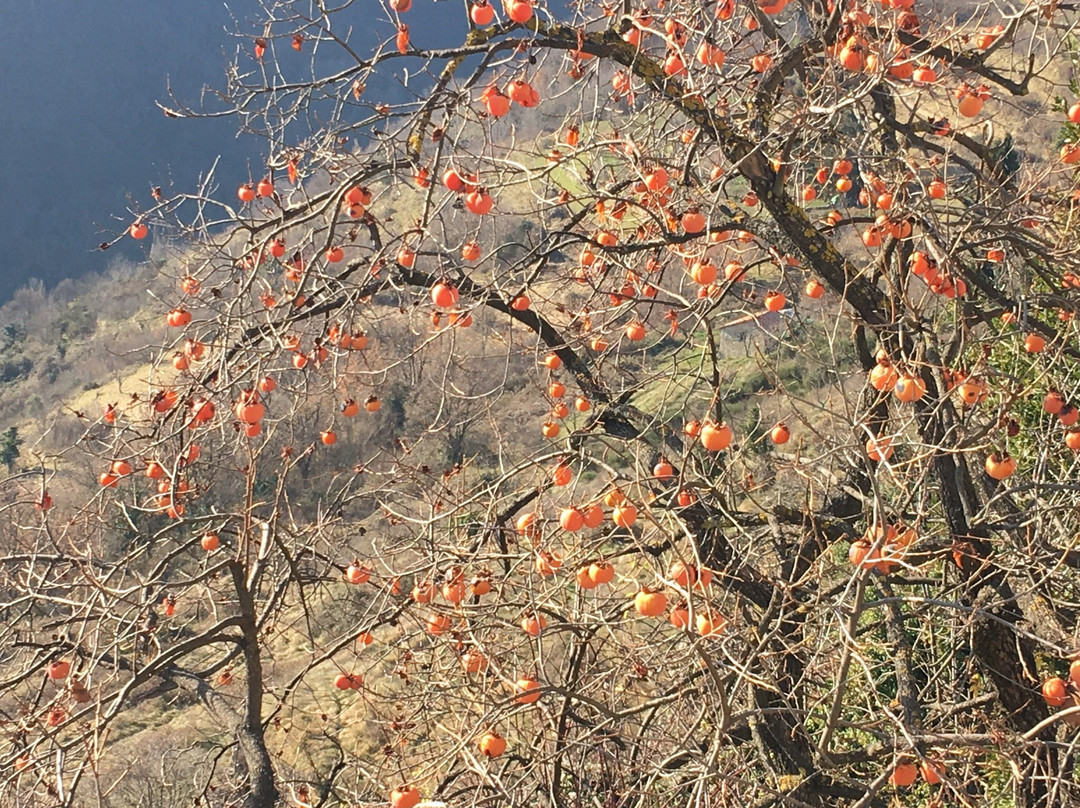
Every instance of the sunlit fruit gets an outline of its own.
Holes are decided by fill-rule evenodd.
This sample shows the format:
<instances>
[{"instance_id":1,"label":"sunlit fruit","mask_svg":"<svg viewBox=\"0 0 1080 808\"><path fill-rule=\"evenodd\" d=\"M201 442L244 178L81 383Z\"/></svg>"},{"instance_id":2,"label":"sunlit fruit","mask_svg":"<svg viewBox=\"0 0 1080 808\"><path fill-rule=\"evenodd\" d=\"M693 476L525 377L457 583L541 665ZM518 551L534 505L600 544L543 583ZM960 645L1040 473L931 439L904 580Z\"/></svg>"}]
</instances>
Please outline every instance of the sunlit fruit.
<instances>
[{"instance_id":1,"label":"sunlit fruit","mask_svg":"<svg viewBox=\"0 0 1080 808\"><path fill-rule=\"evenodd\" d=\"M347 567L345 571L345 578L348 583L355 585L366 583L370 580L373 570L366 565L355 562Z\"/></svg>"},{"instance_id":2,"label":"sunlit fruit","mask_svg":"<svg viewBox=\"0 0 1080 808\"><path fill-rule=\"evenodd\" d=\"M521 627L524 632L530 636L537 637L546 628L547 622L543 615L536 613L532 613L524 616L521 620Z\"/></svg>"},{"instance_id":3,"label":"sunlit fruit","mask_svg":"<svg viewBox=\"0 0 1080 808\"><path fill-rule=\"evenodd\" d=\"M519 24L523 24L529 21L533 15L533 11L531 3L526 0L504 0L504 10L507 16L512 21Z\"/></svg>"},{"instance_id":4,"label":"sunlit fruit","mask_svg":"<svg viewBox=\"0 0 1080 808\"><path fill-rule=\"evenodd\" d=\"M576 581L582 589L589 590L596 588L597 584L591 577L589 573L589 566L585 566L580 568L579 568L575 574Z\"/></svg>"},{"instance_id":5,"label":"sunlit fruit","mask_svg":"<svg viewBox=\"0 0 1080 808\"><path fill-rule=\"evenodd\" d=\"M902 402L909 403L919 400L926 394L926 385L919 376L915 375L904 374L899 377L894 385L893 392L897 399Z\"/></svg>"},{"instance_id":6,"label":"sunlit fruit","mask_svg":"<svg viewBox=\"0 0 1080 808\"><path fill-rule=\"evenodd\" d=\"M393 790L390 795L390 802L391 808L415 808L419 803L421 799L421 794L415 787L405 785Z\"/></svg>"},{"instance_id":7,"label":"sunlit fruit","mask_svg":"<svg viewBox=\"0 0 1080 808\"><path fill-rule=\"evenodd\" d=\"M786 306L786 296L781 292L774 290L767 294L764 301L767 310L773 312L779 312Z\"/></svg>"},{"instance_id":8,"label":"sunlit fruit","mask_svg":"<svg viewBox=\"0 0 1080 808\"><path fill-rule=\"evenodd\" d=\"M615 570L612 564L606 561L599 561L592 563L589 567L589 576L596 586L611 583L615 575Z\"/></svg>"},{"instance_id":9,"label":"sunlit fruit","mask_svg":"<svg viewBox=\"0 0 1080 808\"><path fill-rule=\"evenodd\" d=\"M554 486L567 486L572 480L573 476L571 468L564 463L559 463L551 473L551 480Z\"/></svg>"},{"instance_id":10,"label":"sunlit fruit","mask_svg":"<svg viewBox=\"0 0 1080 808\"><path fill-rule=\"evenodd\" d=\"M485 757L492 758L498 757L506 751L507 745L506 739L492 732L487 732L478 741L478 747L480 751Z\"/></svg>"},{"instance_id":11,"label":"sunlit fruit","mask_svg":"<svg viewBox=\"0 0 1080 808\"><path fill-rule=\"evenodd\" d=\"M904 762L896 764L889 778L890 784L896 787L906 788L914 783L918 775L918 768L913 762Z\"/></svg>"},{"instance_id":12,"label":"sunlit fruit","mask_svg":"<svg viewBox=\"0 0 1080 808\"><path fill-rule=\"evenodd\" d=\"M1065 681L1059 677L1051 677L1043 682L1041 690L1044 698L1047 704L1052 707L1061 707L1067 702L1067 689Z\"/></svg>"},{"instance_id":13,"label":"sunlit fruit","mask_svg":"<svg viewBox=\"0 0 1080 808\"><path fill-rule=\"evenodd\" d=\"M945 774L945 764L939 760L926 759L920 765L920 772L924 781L929 785L935 785L940 783Z\"/></svg>"},{"instance_id":14,"label":"sunlit fruit","mask_svg":"<svg viewBox=\"0 0 1080 808\"><path fill-rule=\"evenodd\" d=\"M1016 460L1009 455L995 452L987 457L985 464L985 468L988 475L995 480L1003 480L1015 473L1017 466Z\"/></svg>"},{"instance_id":15,"label":"sunlit fruit","mask_svg":"<svg viewBox=\"0 0 1080 808\"><path fill-rule=\"evenodd\" d=\"M473 23L479 26L487 26L493 22L495 14L494 7L486 0L478 0L470 6L470 17Z\"/></svg>"},{"instance_id":16,"label":"sunlit fruit","mask_svg":"<svg viewBox=\"0 0 1080 808\"><path fill-rule=\"evenodd\" d=\"M628 502L623 502L612 509L612 521L616 526L624 528L629 528L636 522L638 515L636 507Z\"/></svg>"},{"instance_id":17,"label":"sunlit fruit","mask_svg":"<svg viewBox=\"0 0 1080 808\"><path fill-rule=\"evenodd\" d=\"M714 613L700 612L696 615L695 622L695 626L698 634L704 637L720 633L724 630L727 624L726 618Z\"/></svg>"},{"instance_id":18,"label":"sunlit fruit","mask_svg":"<svg viewBox=\"0 0 1080 808\"><path fill-rule=\"evenodd\" d=\"M717 452L722 451L728 447L732 441L733 433L731 427L725 423L716 423L708 420L701 428L700 435L700 442L705 449L711 452Z\"/></svg>"},{"instance_id":19,"label":"sunlit fruit","mask_svg":"<svg viewBox=\"0 0 1080 808\"><path fill-rule=\"evenodd\" d=\"M524 677L519 679L515 682L514 689L516 694L515 699L518 703L525 704L529 704L536 703L542 695L540 690L541 684L536 679Z\"/></svg>"},{"instance_id":20,"label":"sunlit fruit","mask_svg":"<svg viewBox=\"0 0 1080 808\"><path fill-rule=\"evenodd\" d=\"M425 624L426 631L430 634L438 636L449 630L451 623L450 618L443 614L435 612L429 615Z\"/></svg>"},{"instance_id":21,"label":"sunlit fruit","mask_svg":"<svg viewBox=\"0 0 1080 808\"><path fill-rule=\"evenodd\" d=\"M774 426L770 433L770 438L774 444L780 445L788 442L791 436L790 429L782 422Z\"/></svg>"},{"instance_id":22,"label":"sunlit fruit","mask_svg":"<svg viewBox=\"0 0 1080 808\"><path fill-rule=\"evenodd\" d=\"M646 589L642 589L635 597L633 603L634 610L641 616L652 617L663 615L667 608L667 596L662 592L654 591Z\"/></svg>"},{"instance_id":23,"label":"sunlit fruit","mask_svg":"<svg viewBox=\"0 0 1080 808\"><path fill-rule=\"evenodd\" d=\"M872 461L879 462L887 460L891 458L894 452L892 440L889 436L882 436L878 437L871 437L866 441L865 448L868 456Z\"/></svg>"},{"instance_id":24,"label":"sunlit fruit","mask_svg":"<svg viewBox=\"0 0 1080 808\"><path fill-rule=\"evenodd\" d=\"M569 532L576 532L582 529L585 524L584 516L581 511L574 507L570 507L562 510L559 517L560 525L563 529Z\"/></svg>"}]
</instances>

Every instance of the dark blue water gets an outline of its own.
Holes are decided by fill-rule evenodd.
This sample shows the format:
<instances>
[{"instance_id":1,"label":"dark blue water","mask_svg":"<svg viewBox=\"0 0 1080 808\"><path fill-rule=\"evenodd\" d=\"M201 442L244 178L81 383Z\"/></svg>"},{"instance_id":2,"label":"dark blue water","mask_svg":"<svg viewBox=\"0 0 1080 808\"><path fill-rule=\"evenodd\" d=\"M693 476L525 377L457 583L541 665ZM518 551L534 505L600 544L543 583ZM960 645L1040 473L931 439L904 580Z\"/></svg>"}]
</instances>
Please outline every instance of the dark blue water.
<instances>
[{"instance_id":1,"label":"dark blue water","mask_svg":"<svg viewBox=\"0 0 1080 808\"><path fill-rule=\"evenodd\" d=\"M126 241L103 254L95 247L127 226L127 209L151 206L150 189L156 185L181 190L192 190L198 177L220 156L217 178L228 189L262 170L266 148L253 136L237 136L233 119L172 120L153 104L156 99L168 104L167 85L186 101L196 105L203 87L224 87L224 70L240 48L250 55L259 9L255 0L147 0L49 0L40 4L0 0L0 145L0 240L5 254L0 269L0 304L32 277L52 286L60 280L104 269L117 254L137 260L145 255L145 245ZM460 42L466 28L463 0L417 0L405 19L417 46L442 47ZM375 42L393 36L394 29L379 0L358 0L334 21L340 36L352 24L351 44L359 53L368 53ZM399 100L409 96L398 79L405 64L369 83L365 98ZM281 41L278 51L293 79L309 68L308 50L298 55ZM336 57L326 62L327 70L344 64ZM248 56L240 64L253 67Z\"/></svg>"}]
</instances>

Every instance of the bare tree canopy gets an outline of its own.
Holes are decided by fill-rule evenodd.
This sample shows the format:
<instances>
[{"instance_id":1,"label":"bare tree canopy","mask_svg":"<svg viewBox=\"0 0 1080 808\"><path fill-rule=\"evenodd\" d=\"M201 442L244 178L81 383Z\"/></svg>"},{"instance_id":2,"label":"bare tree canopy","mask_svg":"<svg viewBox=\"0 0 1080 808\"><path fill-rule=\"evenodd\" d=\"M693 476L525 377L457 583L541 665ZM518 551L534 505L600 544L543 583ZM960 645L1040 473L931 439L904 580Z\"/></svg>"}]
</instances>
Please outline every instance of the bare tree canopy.
<instances>
[{"instance_id":1,"label":"bare tree canopy","mask_svg":"<svg viewBox=\"0 0 1080 808\"><path fill-rule=\"evenodd\" d=\"M449 1L461 8L449 45L409 34L436 0L313 2L265 1L211 107L163 100L169 117L229 116L266 145L266 169L239 188L218 188L211 173L185 194L156 193L117 238L148 239L167 291L134 320L154 336L121 400L95 403L73 445L48 453L23 432L3 492L0 700L6 754L0 804L16 806L469 806L639 808L682 806L1062 806L1079 804L1075 746L1080 717L1077 304L1077 5L1056 0L1007 5L896 0ZM377 50L354 51L352 31L382 31ZM169 729L155 744L137 740L151 721ZM395 98L372 97L391 78L401 83Z\"/></svg>"}]
</instances>

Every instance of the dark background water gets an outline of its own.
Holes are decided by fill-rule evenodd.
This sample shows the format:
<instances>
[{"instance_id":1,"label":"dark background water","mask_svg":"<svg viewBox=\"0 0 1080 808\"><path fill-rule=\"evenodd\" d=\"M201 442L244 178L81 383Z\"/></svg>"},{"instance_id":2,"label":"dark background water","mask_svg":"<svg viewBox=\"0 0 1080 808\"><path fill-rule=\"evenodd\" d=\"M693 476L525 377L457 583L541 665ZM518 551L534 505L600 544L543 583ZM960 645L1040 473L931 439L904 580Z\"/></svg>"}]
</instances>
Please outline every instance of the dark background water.
<instances>
[{"instance_id":1,"label":"dark background water","mask_svg":"<svg viewBox=\"0 0 1080 808\"><path fill-rule=\"evenodd\" d=\"M106 253L96 246L127 227L129 207L149 208L154 184L188 191L219 155L218 180L227 188L260 171L266 151L254 136L237 137L234 119L180 120L166 118L154 100L166 103L168 82L183 100L196 104L203 87L223 87L225 69L241 48L250 55L259 6L251 0L89 0L50 0L30 3L0 0L0 146L0 242L4 249L0 272L0 304L33 277L48 285L104 269L118 254L136 260L146 255L146 246L127 239ZM419 46L445 46L461 41L466 26L463 0L417 0L404 18ZM380 0L358 0L334 21L339 34L352 24L351 41L361 53L393 35L393 26ZM393 101L406 93L391 74L369 83L368 95ZM294 58L297 75L310 64L306 54L295 54L284 41L279 46L282 60ZM252 67L249 55L240 64Z\"/></svg>"}]
</instances>

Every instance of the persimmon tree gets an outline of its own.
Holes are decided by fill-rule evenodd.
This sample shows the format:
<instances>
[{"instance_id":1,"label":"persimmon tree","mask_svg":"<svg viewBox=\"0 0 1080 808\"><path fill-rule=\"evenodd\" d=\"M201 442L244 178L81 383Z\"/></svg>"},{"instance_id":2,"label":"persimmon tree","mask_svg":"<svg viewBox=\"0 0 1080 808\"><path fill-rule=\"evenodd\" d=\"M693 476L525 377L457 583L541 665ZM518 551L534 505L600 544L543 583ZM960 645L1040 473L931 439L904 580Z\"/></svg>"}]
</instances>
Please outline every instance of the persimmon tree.
<instances>
[{"instance_id":1,"label":"persimmon tree","mask_svg":"<svg viewBox=\"0 0 1080 808\"><path fill-rule=\"evenodd\" d=\"M380 3L268 3L211 111L169 102L171 116L229 115L264 139L267 162L246 184L154 196L117 237L155 240L175 278L159 309L161 340L124 401L111 402L76 447L41 459L40 473L7 507L2 692L7 762L5 805L110 805L128 768L113 752L141 717L168 708L200 713L174 792L197 805L501 805L516 806L886 806L895 796L924 805L1073 805L1080 692L1076 611L1077 449L1075 169L1074 4L1062 2L947 8L917 0L529 4L526 0L461 5L459 45L426 44L409 20L435 11L429 0ZM406 74L412 98L372 98L380 78ZM351 46L351 29L376 24L385 40L370 53Z\"/></svg>"}]
</instances>

